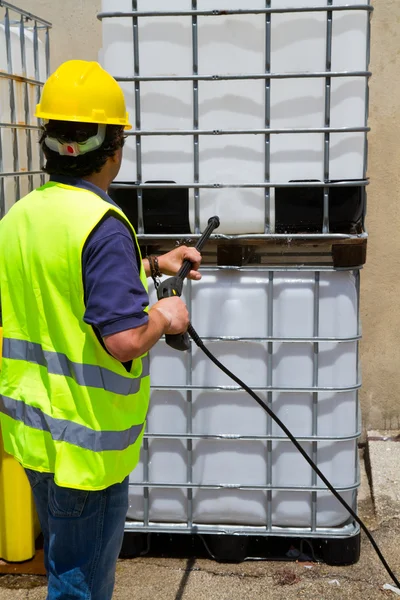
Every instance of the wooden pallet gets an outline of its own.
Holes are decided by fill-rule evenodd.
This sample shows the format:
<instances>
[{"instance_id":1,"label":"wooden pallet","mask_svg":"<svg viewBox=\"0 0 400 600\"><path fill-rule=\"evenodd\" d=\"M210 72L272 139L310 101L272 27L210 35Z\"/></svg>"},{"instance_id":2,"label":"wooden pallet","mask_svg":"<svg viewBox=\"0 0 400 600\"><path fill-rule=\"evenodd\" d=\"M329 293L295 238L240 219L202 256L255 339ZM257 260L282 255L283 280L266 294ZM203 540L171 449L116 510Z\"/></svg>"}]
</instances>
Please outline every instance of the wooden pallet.
<instances>
[{"instance_id":1,"label":"wooden pallet","mask_svg":"<svg viewBox=\"0 0 400 600\"><path fill-rule=\"evenodd\" d=\"M225 239L210 239L202 252L203 258L203 265L229 266L236 267L255 266L288 267L308 267L357 268L365 264L367 252L367 237L357 237L345 239L325 238L316 240L293 238L267 238L262 240L253 238ZM155 237L151 241L139 239L143 256L150 254L161 254L170 250L182 241L178 239L159 239ZM184 242L188 245L195 245L196 239L186 238Z\"/></svg>"}]
</instances>

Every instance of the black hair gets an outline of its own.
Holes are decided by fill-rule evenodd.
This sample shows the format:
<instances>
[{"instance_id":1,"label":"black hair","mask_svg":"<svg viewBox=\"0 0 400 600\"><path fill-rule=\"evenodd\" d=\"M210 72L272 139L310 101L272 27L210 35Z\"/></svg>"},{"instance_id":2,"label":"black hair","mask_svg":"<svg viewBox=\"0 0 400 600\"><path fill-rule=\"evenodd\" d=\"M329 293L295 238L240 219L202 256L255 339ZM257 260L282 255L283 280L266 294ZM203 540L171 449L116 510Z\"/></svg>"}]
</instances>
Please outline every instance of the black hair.
<instances>
[{"instance_id":1,"label":"black hair","mask_svg":"<svg viewBox=\"0 0 400 600\"><path fill-rule=\"evenodd\" d=\"M42 169L48 174L57 174L75 177L83 177L100 172L109 157L112 157L119 149L123 147L125 139L123 127L116 125L107 125L106 130L105 139L101 146L97 149L75 157L62 155L48 148L44 141L46 137L55 138L61 142L76 142L81 143L85 141L89 138L96 135L98 131L98 125L94 123L79 123L63 121L50 120L43 128L43 132L39 142L46 158L46 164Z\"/></svg>"}]
</instances>

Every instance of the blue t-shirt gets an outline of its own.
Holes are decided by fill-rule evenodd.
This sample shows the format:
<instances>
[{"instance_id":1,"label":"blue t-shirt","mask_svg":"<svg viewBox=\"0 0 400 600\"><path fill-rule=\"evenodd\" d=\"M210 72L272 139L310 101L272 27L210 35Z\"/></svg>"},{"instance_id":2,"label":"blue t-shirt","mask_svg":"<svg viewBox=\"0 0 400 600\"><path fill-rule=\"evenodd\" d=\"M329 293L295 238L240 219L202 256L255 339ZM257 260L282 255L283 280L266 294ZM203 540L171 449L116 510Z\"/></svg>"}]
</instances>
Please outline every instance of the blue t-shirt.
<instances>
[{"instance_id":1,"label":"blue t-shirt","mask_svg":"<svg viewBox=\"0 0 400 600\"><path fill-rule=\"evenodd\" d=\"M105 217L89 237L82 252L82 265L85 307L84 321L94 327L99 333L101 337L141 326L148 321L148 315L143 311L149 304L148 295L140 279L138 257L132 235L126 224L115 216L110 215ZM105 192L96 186L85 180L58 175L51 177L51 181L57 182L93 192L111 205L117 206Z\"/></svg>"}]
</instances>

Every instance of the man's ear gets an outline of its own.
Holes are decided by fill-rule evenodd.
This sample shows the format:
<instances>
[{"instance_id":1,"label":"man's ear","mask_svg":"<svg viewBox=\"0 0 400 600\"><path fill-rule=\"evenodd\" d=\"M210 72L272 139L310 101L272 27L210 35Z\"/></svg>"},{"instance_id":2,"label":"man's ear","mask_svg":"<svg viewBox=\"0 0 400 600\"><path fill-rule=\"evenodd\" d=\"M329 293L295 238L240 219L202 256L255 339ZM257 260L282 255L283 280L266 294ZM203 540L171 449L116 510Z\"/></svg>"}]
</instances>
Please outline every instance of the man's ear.
<instances>
[{"instance_id":1,"label":"man's ear","mask_svg":"<svg viewBox=\"0 0 400 600\"><path fill-rule=\"evenodd\" d=\"M113 163L117 163L121 161L122 157L122 148L119 148L110 158Z\"/></svg>"}]
</instances>

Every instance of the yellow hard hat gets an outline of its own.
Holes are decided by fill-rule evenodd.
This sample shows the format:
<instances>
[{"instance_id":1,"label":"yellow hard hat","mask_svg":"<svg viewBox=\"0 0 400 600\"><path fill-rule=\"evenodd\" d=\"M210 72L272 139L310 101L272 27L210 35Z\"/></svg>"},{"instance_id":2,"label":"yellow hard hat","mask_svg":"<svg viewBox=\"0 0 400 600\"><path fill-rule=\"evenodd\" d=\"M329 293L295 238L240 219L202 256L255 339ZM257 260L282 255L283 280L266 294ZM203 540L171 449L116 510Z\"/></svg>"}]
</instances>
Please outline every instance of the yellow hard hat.
<instances>
[{"instance_id":1,"label":"yellow hard hat","mask_svg":"<svg viewBox=\"0 0 400 600\"><path fill-rule=\"evenodd\" d=\"M49 77L44 86L41 97L41 101L36 108L35 116L45 120L58 120L76 122L119 125L131 130L123 92L116 80L97 63L80 60L71 60L64 63Z\"/></svg>"}]
</instances>

